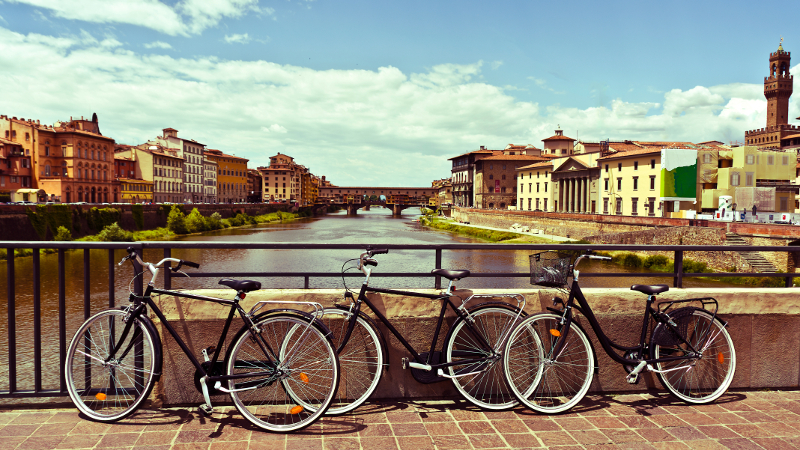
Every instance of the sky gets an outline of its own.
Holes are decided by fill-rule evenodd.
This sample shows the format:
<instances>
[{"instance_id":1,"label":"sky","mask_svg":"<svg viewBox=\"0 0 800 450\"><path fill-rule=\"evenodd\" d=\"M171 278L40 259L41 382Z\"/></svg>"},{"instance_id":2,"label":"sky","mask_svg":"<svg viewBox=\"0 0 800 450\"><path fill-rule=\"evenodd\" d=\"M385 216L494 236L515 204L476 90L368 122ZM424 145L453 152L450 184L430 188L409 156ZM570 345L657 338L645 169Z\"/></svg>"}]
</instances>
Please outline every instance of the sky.
<instances>
[{"instance_id":1,"label":"sky","mask_svg":"<svg viewBox=\"0 0 800 450\"><path fill-rule=\"evenodd\" d=\"M763 95L763 77L768 75L768 59L782 41L784 50L800 52L800 30L796 25L800 2L762 7L747 1L499 1L213 0L0 0L0 114L39 120L47 124L97 113L101 132L122 144L136 145L160 135L163 128L172 127L183 137L249 160L249 167L266 166L279 151L339 186L429 186L433 180L449 177L452 157L480 148L501 149L510 143L539 146L560 126L567 136L586 141L613 140L742 142L745 131L765 126L766 101ZM790 102L790 119L800 116L797 93ZM799 57L795 57L790 73L798 72Z\"/></svg>"}]
</instances>

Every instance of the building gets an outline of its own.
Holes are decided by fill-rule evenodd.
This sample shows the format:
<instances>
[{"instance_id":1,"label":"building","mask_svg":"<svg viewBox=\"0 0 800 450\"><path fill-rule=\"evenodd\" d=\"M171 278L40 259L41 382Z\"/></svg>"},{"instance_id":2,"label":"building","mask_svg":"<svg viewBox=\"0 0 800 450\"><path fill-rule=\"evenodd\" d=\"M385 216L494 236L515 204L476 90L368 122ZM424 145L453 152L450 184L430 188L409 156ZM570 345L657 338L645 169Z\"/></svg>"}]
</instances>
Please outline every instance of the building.
<instances>
[{"instance_id":1,"label":"building","mask_svg":"<svg viewBox=\"0 0 800 450\"><path fill-rule=\"evenodd\" d=\"M209 149L204 152L206 157L217 164L217 203L242 203L246 201L247 195L247 159L223 153L222 151L214 149Z\"/></svg>"},{"instance_id":2,"label":"building","mask_svg":"<svg viewBox=\"0 0 800 450\"><path fill-rule=\"evenodd\" d=\"M263 182L261 173L257 170L253 169L248 169L247 186L247 203L261 203L263 199Z\"/></svg>"},{"instance_id":3,"label":"building","mask_svg":"<svg viewBox=\"0 0 800 450\"><path fill-rule=\"evenodd\" d=\"M764 95L767 100L766 124L765 128L745 131L745 144L749 146L756 146L760 148L777 149L788 147L795 149L800 148L800 127L788 124L789 112L789 100L793 92L793 77L790 73L790 67L791 53L783 50L782 41L776 52L770 53L768 76L764 77Z\"/></svg>"},{"instance_id":4,"label":"building","mask_svg":"<svg viewBox=\"0 0 800 450\"><path fill-rule=\"evenodd\" d=\"M13 141L0 138L0 202L19 201L35 201L39 200L36 195L32 200L30 195L15 195L19 192L30 194L24 191L32 188L32 174L33 170L31 166L30 157L25 155L24 148L19 144Z\"/></svg>"},{"instance_id":5,"label":"building","mask_svg":"<svg viewBox=\"0 0 800 450\"><path fill-rule=\"evenodd\" d=\"M122 145L117 145L115 149L115 158L121 161L126 160L132 161L134 173L118 173L119 179L138 180L144 180L152 183L151 196L151 201L158 203L183 203L185 199L184 191L184 160L178 154L178 150L167 148L151 142L136 146ZM141 197L138 190L131 195Z\"/></svg>"},{"instance_id":6,"label":"building","mask_svg":"<svg viewBox=\"0 0 800 450\"><path fill-rule=\"evenodd\" d=\"M557 128L554 135L543 140L544 144L544 148L542 151L542 155L563 156L573 155L575 139L563 135L563 130Z\"/></svg>"},{"instance_id":7,"label":"building","mask_svg":"<svg viewBox=\"0 0 800 450\"><path fill-rule=\"evenodd\" d=\"M209 158L207 154L204 153L203 165L204 169L203 186L203 202L208 203L218 203L217 192L219 168L217 162L214 160Z\"/></svg>"},{"instance_id":8,"label":"building","mask_svg":"<svg viewBox=\"0 0 800 450\"><path fill-rule=\"evenodd\" d=\"M523 166L517 169L517 177L518 185L517 192L518 198L517 205L519 210L534 211L553 211L553 203L552 174L554 165L554 161L545 161Z\"/></svg>"},{"instance_id":9,"label":"building","mask_svg":"<svg viewBox=\"0 0 800 450\"><path fill-rule=\"evenodd\" d=\"M497 209L504 209L517 206L517 169L535 162L541 162L547 159L542 157L516 154L505 154L501 153L478 159L474 164L474 193L475 199L474 206L478 208Z\"/></svg>"},{"instance_id":10,"label":"building","mask_svg":"<svg viewBox=\"0 0 800 450\"><path fill-rule=\"evenodd\" d=\"M474 188L475 168L476 162L484 158L497 154L502 154L502 150L489 150L481 145L479 150L469 152L449 159L452 161L451 178L453 193L453 203L458 206L463 207L475 207L475 202Z\"/></svg>"},{"instance_id":11,"label":"building","mask_svg":"<svg viewBox=\"0 0 800 450\"><path fill-rule=\"evenodd\" d=\"M258 167L259 172L262 174L263 184L263 190L262 188L264 202L293 202L296 200L295 189L294 159L292 157L279 153L271 158L269 167Z\"/></svg>"},{"instance_id":12,"label":"building","mask_svg":"<svg viewBox=\"0 0 800 450\"><path fill-rule=\"evenodd\" d=\"M134 204L141 203L153 203L153 181L138 179L118 178L121 195L121 202Z\"/></svg>"},{"instance_id":13,"label":"building","mask_svg":"<svg viewBox=\"0 0 800 450\"><path fill-rule=\"evenodd\" d=\"M204 151L206 146L194 140L182 138L178 137L178 130L171 128L166 128L162 130L162 136L156 137L155 141L148 141L148 145L157 145L167 149L175 150L178 157L182 159L183 163L182 171L183 177L182 183L183 193L183 198L181 202L202 202L204 198L205 194L203 177L204 173Z\"/></svg>"},{"instance_id":14,"label":"building","mask_svg":"<svg viewBox=\"0 0 800 450\"><path fill-rule=\"evenodd\" d=\"M443 205L453 205L453 199L452 182L450 178L445 178L443 179L432 181L432 187L437 188L438 191L436 196L431 197L430 206L439 207Z\"/></svg>"},{"instance_id":15,"label":"building","mask_svg":"<svg viewBox=\"0 0 800 450\"><path fill-rule=\"evenodd\" d=\"M27 158L20 158L17 154L7 161L18 169L16 177L22 183L29 183L31 188L37 188L46 192L46 199L51 201L100 203L117 201L118 196L113 175L113 159L114 139L101 135L98 120L95 113L91 120L70 118L68 122L57 122L52 126L43 125L39 121L11 118L7 116L0 116L0 132L7 142L18 144Z\"/></svg>"},{"instance_id":16,"label":"building","mask_svg":"<svg viewBox=\"0 0 800 450\"><path fill-rule=\"evenodd\" d=\"M635 216L639 215L650 216L662 216L659 212L659 198L662 146L643 146L642 147L613 153L601 152L601 156L597 160L598 164L600 185L598 191L599 202L602 208L597 213Z\"/></svg>"}]
</instances>

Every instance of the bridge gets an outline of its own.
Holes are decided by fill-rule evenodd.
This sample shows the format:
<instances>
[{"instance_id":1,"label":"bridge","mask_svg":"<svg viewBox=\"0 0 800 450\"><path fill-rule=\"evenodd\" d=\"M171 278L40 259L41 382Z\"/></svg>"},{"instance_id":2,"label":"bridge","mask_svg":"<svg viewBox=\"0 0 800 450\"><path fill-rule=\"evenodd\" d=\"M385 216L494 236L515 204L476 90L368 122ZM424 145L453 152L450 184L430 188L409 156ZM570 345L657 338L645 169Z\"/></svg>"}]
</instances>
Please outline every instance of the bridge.
<instances>
[{"instance_id":1,"label":"bridge","mask_svg":"<svg viewBox=\"0 0 800 450\"><path fill-rule=\"evenodd\" d=\"M356 215L359 209L369 210L371 205L380 205L392 209L392 215L399 216L404 209L411 207L428 206L431 198L435 198L438 194L438 188L430 187L351 187L328 186L319 188L317 204L334 205L347 209L347 215Z\"/></svg>"}]
</instances>

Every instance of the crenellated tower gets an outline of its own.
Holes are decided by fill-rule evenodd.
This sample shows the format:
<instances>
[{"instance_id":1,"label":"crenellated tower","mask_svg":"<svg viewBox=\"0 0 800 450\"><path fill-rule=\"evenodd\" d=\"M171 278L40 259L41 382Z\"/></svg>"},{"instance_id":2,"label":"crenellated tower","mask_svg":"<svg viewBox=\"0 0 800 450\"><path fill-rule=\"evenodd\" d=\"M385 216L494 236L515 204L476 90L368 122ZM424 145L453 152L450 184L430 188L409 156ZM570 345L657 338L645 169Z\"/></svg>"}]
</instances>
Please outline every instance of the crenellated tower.
<instances>
[{"instance_id":1,"label":"crenellated tower","mask_svg":"<svg viewBox=\"0 0 800 450\"><path fill-rule=\"evenodd\" d=\"M790 72L790 53L783 50L781 42L776 52L770 54L769 62L770 68L770 75L764 79L764 94L768 102L767 115L767 122L766 124L768 128L784 124L788 124L788 117L789 99L793 91L793 78Z\"/></svg>"}]
</instances>

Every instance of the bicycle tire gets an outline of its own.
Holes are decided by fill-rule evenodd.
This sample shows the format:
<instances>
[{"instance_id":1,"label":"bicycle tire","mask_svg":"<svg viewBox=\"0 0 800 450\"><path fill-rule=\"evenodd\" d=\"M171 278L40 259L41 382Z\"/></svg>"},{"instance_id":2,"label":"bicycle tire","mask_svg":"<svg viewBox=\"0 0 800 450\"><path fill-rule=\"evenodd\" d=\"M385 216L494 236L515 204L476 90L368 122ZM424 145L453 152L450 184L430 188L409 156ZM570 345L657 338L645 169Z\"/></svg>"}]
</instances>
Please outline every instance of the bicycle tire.
<instances>
[{"instance_id":1,"label":"bicycle tire","mask_svg":"<svg viewBox=\"0 0 800 450\"><path fill-rule=\"evenodd\" d=\"M736 357L732 339L719 318L713 317L710 312L700 309L689 307L673 312L670 316L687 341L696 349L701 350L702 356L689 365L686 370L679 369L657 374L662 385L674 396L688 403L701 404L712 402L721 396L731 384L735 371ZM660 345L653 342L651 346L651 359L669 356L679 356L688 347L683 342L672 345ZM657 370L676 369L687 362L678 360L654 364ZM658 324L653 333L653 337L661 335L659 328L667 331L663 324Z\"/></svg>"},{"instance_id":2,"label":"bicycle tire","mask_svg":"<svg viewBox=\"0 0 800 450\"><path fill-rule=\"evenodd\" d=\"M125 311L115 309L100 312L87 319L76 332L67 350L64 370L68 394L78 410L94 421L112 422L123 419L136 411L149 396L158 377L161 347L158 335L146 319L136 319L120 348L122 353L132 344L128 353L123 355L117 354L115 359L106 363L113 344L118 342L126 325L123 319L126 315ZM139 340L138 334L142 339L137 343L131 340Z\"/></svg>"},{"instance_id":3,"label":"bicycle tire","mask_svg":"<svg viewBox=\"0 0 800 450\"><path fill-rule=\"evenodd\" d=\"M510 391L504 379L502 367L502 360L499 356L496 360L448 367L448 372L454 385L464 398L475 405L489 410L503 410L512 408L519 403ZM493 305L479 306L469 311L474 327L491 346L496 346L499 339L509 335L513 324L508 323L517 316L517 311L508 308ZM455 362L459 359L477 359L491 356L491 352L484 348L466 326L466 320L457 318L445 344L445 359L447 363ZM480 372L474 375L462 375L476 372ZM497 354L502 352L502 345Z\"/></svg>"},{"instance_id":4,"label":"bicycle tire","mask_svg":"<svg viewBox=\"0 0 800 450\"><path fill-rule=\"evenodd\" d=\"M373 324L359 315L347 344L338 354L340 365L340 381L336 396L327 411L325 415L340 415L352 411L364 403L373 393L377 387L383 372L385 355L380 333ZM351 315L349 311L333 308L326 308L318 318L332 333L331 338L334 348L338 350L341 340L346 333Z\"/></svg>"},{"instance_id":5,"label":"bicycle tire","mask_svg":"<svg viewBox=\"0 0 800 450\"><path fill-rule=\"evenodd\" d=\"M228 386L232 401L241 414L255 425L266 430L285 433L302 429L312 424L324 414L332 401L338 388L340 369L336 352L327 336L327 330L317 324L308 325L311 319L300 314L276 313L263 316L255 321L260 337L274 353L266 359L258 340L248 327L243 327L233 339L225 364L227 375L272 371L271 376L228 380ZM291 386L292 396L287 393L286 386ZM303 403L298 404L295 397L299 397ZM301 405L313 405L313 409Z\"/></svg>"},{"instance_id":6,"label":"bicycle tire","mask_svg":"<svg viewBox=\"0 0 800 450\"><path fill-rule=\"evenodd\" d=\"M595 366L593 349L586 335L576 324L572 323L563 348L555 359L552 354L559 335L563 336L563 327L560 314L540 313L528 317L519 324L512 333L506 345L503 357L504 375L511 391L518 401L534 411L547 414L554 414L566 411L578 404L587 393L592 381Z\"/></svg>"}]
</instances>

